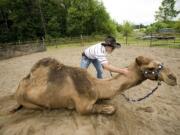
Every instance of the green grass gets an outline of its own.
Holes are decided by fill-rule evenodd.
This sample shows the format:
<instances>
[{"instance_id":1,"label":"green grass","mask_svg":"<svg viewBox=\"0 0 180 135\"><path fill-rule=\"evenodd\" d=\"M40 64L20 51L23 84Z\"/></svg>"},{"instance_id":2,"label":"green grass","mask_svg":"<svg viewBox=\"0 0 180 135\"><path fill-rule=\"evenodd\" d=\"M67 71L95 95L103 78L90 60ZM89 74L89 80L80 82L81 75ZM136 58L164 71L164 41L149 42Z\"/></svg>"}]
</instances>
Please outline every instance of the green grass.
<instances>
[{"instance_id":1,"label":"green grass","mask_svg":"<svg viewBox=\"0 0 180 135\"><path fill-rule=\"evenodd\" d=\"M47 49L52 49L63 48L72 47L70 48L76 47L80 47L87 46L95 44L99 42L102 42L100 41L93 41L89 42L84 42L83 45L80 41L80 43L69 43L55 44L50 46L49 44L47 47Z\"/></svg>"},{"instance_id":2,"label":"green grass","mask_svg":"<svg viewBox=\"0 0 180 135\"><path fill-rule=\"evenodd\" d=\"M94 38L89 38L91 39L86 38L83 42L82 44L80 38L77 42L77 38L76 40L70 40L66 39L66 42L59 42L49 43L51 44L46 47L49 49L53 49L53 48L57 49L58 48L75 47L82 47L83 45L86 46L95 44L99 42L103 41L103 40L105 36L101 36L103 37L101 38L98 37L98 39ZM174 44L174 40L152 40L152 45L151 47L155 47L170 48L175 48L180 49L180 36L177 37ZM128 46L135 46L150 47L150 42L150 40L144 40L140 39L137 35L134 34L128 37ZM116 36L117 41L121 43L123 46L127 46L126 45L125 37L119 34L120 35Z\"/></svg>"},{"instance_id":3,"label":"green grass","mask_svg":"<svg viewBox=\"0 0 180 135\"><path fill-rule=\"evenodd\" d=\"M174 43L174 40L152 40L152 44L151 47L155 47L170 48L176 48L180 49L180 39L179 35L175 36L177 37ZM149 47L150 45L150 40L147 40L139 39L138 36L137 36L132 35L128 37L127 45L138 46L144 46L142 47L146 46ZM118 35L117 39L121 44L126 45L126 43L125 39L122 35Z\"/></svg>"}]
</instances>

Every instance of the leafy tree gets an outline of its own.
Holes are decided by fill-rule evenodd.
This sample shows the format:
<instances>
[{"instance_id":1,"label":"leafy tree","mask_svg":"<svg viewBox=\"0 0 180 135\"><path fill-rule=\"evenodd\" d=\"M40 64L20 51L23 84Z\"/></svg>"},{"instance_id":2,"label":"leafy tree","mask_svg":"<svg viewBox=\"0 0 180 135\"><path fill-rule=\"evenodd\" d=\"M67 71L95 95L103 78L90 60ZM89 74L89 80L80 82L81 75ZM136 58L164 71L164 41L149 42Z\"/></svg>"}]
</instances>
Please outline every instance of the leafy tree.
<instances>
[{"instance_id":1,"label":"leafy tree","mask_svg":"<svg viewBox=\"0 0 180 135\"><path fill-rule=\"evenodd\" d=\"M155 32L156 32L156 27L153 25L151 25L147 27L145 31L146 34L151 34Z\"/></svg>"},{"instance_id":2,"label":"leafy tree","mask_svg":"<svg viewBox=\"0 0 180 135\"><path fill-rule=\"evenodd\" d=\"M127 46L128 37L132 32L133 31L133 27L131 23L127 21L123 23L122 28L122 33L123 35L126 39L126 44Z\"/></svg>"},{"instance_id":3,"label":"leafy tree","mask_svg":"<svg viewBox=\"0 0 180 135\"><path fill-rule=\"evenodd\" d=\"M113 22L110 18L109 14L106 11L102 3L98 3L100 4L97 6L93 16L94 16L94 24L96 33L112 35L116 33L116 26L115 22Z\"/></svg>"},{"instance_id":4,"label":"leafy tree","mask_svg":"<svg viewBox=\"0 0 180 135\"><path fill-rule=\"evenodd\" d=\"M179 20L175 22L174 29L178 32L180 33L180 20Z\"/></svg>"},{"instance_id":5,"label":"leafy tree","mask_svg":"<svg viewBox=\"0 0 180 135\"><path fill-rule=\"evenodd\" d=\"M117 29L117 32L121 32L122 30L122 25L121 25L117 23L116 25Z\"/></svg>"},{"instance_id":6,"label":"leafy tree","mask_svg":"<svg viewBox=\"0 0 180 135\"><path fill-rule=\"evenodd\" d=\"M44 37L50 37L54 38L68 36L80 36L81 34L88 35L95 34L93 33L100 34L106 34L110 35L116 33L116 25L114 21L112 21L110 17L102 3L97 0L0 0L0 43L9 42L21 40L22 41L38 39Z\"/></svg>"},{"instance_id":7,"label":"leafy tree","mask_svg":"<svg viewBox=\"0 0 180 135\"><path fill-rule=\"evenodd\" d=\"M39 14L39 10L38 5L36 0L31 0L27 1L23 0L17 0L9 1L11 0L6 0L4 5L1 5L1 15L5 17L0 18L0 22L2 30L5 23L8 30L0 31L0 42L5 42L22 40L26 40L35 39L39 33L40 36L42 29L41 31L41 26Z\"/></svg>"},{"instance_id":8,"label":"leafy tree","mask_svg":"<svg viewBox=\"0 0 180 135\"><path fill-rule=\"evenodd\" d=\"M69 6L67 20L68 29L67 27L68 35L74 35L72 36L83 34L91 34L95 33L102 34L114 34L116 30L116 27L114 22L110 19L109 15L106 11L102 3L97 2L99 1L91 0L74 0L70 8Z\"/></svg>"},{"instance_id":9,"label":"leafy tree","mask_svg":"<svg viewBox=\"0 0 180 135\"><path fill-rule=\"evenodd\" d=\"M175 6L175 2L177 1L173 0L163 0L160 7L159 6L159 11L156 11L155 19L158 21L164 21L164 22L172 20L173 18L177 16L180 12L180 11L176 11L174 8Z\"/></svg>"},{"instance_id":10,"label":"leafy tree","mask_svg":"<svg viewBox=\"0 0 180 135\"><path fill-rule=\"evenodd\" d=\"M153 24L154 27L156 32L157 32L161 29L166 28L168 28L168 23L166 22L157 22Z\"/></svg>"},{"instance_id":11,"label":"leafy tree","mask_svg":"<svg viewBox=\"0 0 180 135\"><path fill-rule=\"evenodd\" d=\"M146 30L146 34L150 33L149 32L149 28L153 28L153 32L159 32L160 29L167 28L172 28L176 30L177 31L179 31L179 27L180 29L179 24L180 21L168 21L166 22L156 22L150 25Z\"/></svg>"}]
</instances>

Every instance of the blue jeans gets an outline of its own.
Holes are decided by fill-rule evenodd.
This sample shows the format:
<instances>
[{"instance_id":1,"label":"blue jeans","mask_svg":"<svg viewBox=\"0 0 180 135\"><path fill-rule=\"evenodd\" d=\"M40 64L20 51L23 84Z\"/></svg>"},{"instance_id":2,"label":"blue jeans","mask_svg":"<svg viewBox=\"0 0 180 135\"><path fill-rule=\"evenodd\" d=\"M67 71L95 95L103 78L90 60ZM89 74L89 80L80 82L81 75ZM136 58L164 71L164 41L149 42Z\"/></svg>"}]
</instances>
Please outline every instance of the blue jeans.
<instances>
[{"instance_id":1,"label":"blue jeans","mask_svg":"<svg viewBox=\"0 0 180 135\"><path fill-rule=\"evenodd\" d=\"M103 69L101 63L96 59L90 59L85 56L82 56L80 67L86 69L87 69L91 63L93 64L97 72L97 78L102 79L103 77Z\"/></svg>"}]
</instances>

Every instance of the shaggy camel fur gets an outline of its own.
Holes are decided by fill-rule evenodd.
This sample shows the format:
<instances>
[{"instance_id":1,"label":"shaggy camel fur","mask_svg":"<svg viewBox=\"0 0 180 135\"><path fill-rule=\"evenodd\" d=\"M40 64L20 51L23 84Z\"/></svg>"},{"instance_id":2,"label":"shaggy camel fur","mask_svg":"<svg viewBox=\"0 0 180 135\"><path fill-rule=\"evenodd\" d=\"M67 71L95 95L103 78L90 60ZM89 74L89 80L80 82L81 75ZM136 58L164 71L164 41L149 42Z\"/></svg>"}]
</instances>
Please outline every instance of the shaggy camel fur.
<instances>
[{"instance_id":1,"label":"shaggy camel fur","mask_svg":"<svg viewBox=\"0 0 180 135\"><path fill-rule=\"evenodd\" d=\"M140 56L135 59L135 62L128 66L129 73L127 76L120 74L111 79L105 80L100 80L93 77L85 70L80 68L67 66L61 63L54 59L50 58L46 58L42 59L35 64L32 68L29 74L24 78L23 78L18 87L16 93L16 97L18 104L26 108L35 109L52 108L61 108L76 109L76 111L82 114L96 113L111 114L115 112L115 108L113 105L96 103L98 99L109 99L129 88L137 85L147 79L156 80L155 75L151 74L145 76L143 71L151 71L157 69L160 63L149 58ZM164 67L159 75L159 80L163 81L169 85L176 85L176 78L173 74L168 68Z\"/></svg>"}]
</instances>

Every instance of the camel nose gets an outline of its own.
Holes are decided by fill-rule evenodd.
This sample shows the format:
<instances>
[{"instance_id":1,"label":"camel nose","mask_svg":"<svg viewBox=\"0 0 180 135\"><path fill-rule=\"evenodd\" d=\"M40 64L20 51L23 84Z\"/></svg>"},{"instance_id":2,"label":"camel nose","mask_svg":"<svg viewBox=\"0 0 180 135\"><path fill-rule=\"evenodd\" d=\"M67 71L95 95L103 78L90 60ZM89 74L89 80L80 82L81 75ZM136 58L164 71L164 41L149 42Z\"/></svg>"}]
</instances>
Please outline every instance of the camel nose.
<instances>
[{"instance_id":1,"label":"camel nose","mask_svg":"<svg viewBox=\"0 0 180 135\"><path fill-rule=\"evenodd\" d=\"M176 82L176 77L172 74L170 74L169 73L168 78Z\"/></svg>"}]
</instances>

